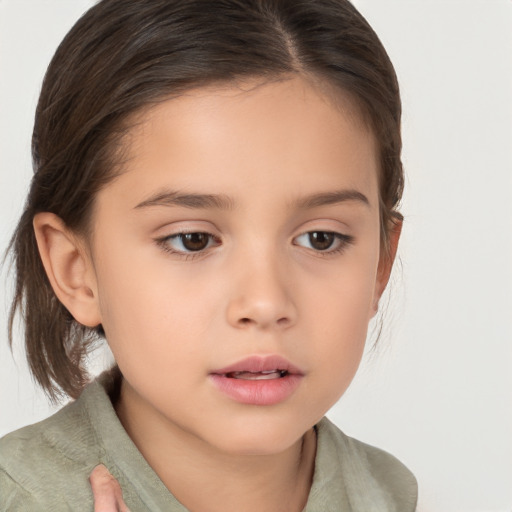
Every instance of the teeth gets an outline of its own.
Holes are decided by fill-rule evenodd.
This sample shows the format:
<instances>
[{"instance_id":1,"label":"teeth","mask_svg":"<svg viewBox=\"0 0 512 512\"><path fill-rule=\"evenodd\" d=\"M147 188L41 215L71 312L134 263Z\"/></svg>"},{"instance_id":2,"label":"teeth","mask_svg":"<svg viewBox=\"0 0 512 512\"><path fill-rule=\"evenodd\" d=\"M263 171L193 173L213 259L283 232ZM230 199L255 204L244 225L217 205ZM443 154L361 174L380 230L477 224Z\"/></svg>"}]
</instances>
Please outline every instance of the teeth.
<instances>
[{"instance_id":1,"label":"teeth","mask_svg":"<svg viewBox=\"0 0 512 512\"><path fill-rule=\"evenodd\" d=\"M245 371L239 372L232 372L226 375L228 376L226 377L245 380L268 380L281 378L288 373L284 370L268 370L270 371L254 372Z\"/></svg>"}]
</instances>

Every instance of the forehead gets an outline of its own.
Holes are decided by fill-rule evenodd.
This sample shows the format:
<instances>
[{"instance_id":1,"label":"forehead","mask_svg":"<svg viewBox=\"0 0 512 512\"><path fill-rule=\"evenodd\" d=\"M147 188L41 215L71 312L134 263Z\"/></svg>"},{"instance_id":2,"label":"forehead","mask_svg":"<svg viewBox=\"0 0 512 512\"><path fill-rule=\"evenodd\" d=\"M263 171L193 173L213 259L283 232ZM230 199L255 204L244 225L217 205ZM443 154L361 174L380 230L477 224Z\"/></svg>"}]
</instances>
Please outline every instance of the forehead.
<instances>
[{"instance_id":1,"label":"forehead","mask_svg":"<svg viewBox=\"0 0 512 512\"><path fill-rule=\"evenodd\" d=\"M141 114L124 139L127 156L120 179L127 187L139 192L172 182L173 187L182 189L202 187L202 192L235 193L243 188L270 198L274 192L284 188L291 194L301 184L306 187L321 189L343 186L354 188L364 188L366 195L376 195L378 165L374 137L361 120L352 101L303 78L295 77L277 81L250 81L193 89L175 98L167 100Z\"/></svg>"}]
</instances>

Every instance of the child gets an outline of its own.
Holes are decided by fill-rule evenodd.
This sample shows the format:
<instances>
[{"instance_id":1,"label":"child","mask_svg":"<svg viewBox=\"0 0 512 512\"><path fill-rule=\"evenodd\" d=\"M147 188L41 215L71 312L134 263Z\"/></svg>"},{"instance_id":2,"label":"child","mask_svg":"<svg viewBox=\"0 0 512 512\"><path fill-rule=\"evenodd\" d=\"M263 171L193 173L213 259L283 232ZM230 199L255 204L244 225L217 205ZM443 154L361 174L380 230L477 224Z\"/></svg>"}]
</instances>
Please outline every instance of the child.
<instances>
[{"instance_id":1,"label":"child","mask_svg":"<svg viewBox=\"0 0 512 512\"><path fill-rule=\"evenodd\" d=\"M51 418L8 435L0 443L0 510L43 510L220 511L413 511L416 503L416 481L410 472L391 455L345 436L323 416L347 389L360 361L368 327L389 277L402 225L397 208L402 192L399 90L393 68L375 33L347 0L102 0L82 17L62 42L46 74L36 114L33 143L35 173L25 209L11 244L18 277L10 324L19 310L24 316L28 360L35 378L52 399L62 394L76 399ZM116 359L116 366L90 384L83 367L88 348L104 335Z\"/></svg>"}]
</instances>

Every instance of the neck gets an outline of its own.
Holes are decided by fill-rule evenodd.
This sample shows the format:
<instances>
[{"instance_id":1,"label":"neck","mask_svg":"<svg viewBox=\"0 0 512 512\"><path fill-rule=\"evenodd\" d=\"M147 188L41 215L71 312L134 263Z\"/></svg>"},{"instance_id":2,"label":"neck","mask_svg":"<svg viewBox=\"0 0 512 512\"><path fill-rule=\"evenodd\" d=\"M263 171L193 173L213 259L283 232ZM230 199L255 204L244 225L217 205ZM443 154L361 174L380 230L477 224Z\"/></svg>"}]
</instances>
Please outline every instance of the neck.
<instances>
[{"instance_id":1,"label":"neck","mask_svg":"<svg viewBox=\"0 0 512 512\"><path fill-rule=\"evenodd\" d=\"M314 429L310 429L303 437L283 452L263 455L253 455L224 453L187 432L151 418L124 381L119 399L115 406L121 422L139 450L162 481L174 496L191 512L208 511L242 510L249 512L265 510L269 512L301 512L306 504L313 477L316 448L316 435Z\"/></svg>"}]
</instances>

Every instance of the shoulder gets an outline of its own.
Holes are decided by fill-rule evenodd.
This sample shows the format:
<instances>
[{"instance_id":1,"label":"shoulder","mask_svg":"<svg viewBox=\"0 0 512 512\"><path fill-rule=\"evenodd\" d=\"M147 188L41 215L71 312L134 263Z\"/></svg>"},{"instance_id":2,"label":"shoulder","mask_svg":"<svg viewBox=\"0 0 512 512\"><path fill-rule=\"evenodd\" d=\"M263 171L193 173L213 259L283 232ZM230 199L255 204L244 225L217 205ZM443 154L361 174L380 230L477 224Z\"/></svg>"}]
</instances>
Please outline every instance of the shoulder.
<instances>
[{"instance_id":1,"label":"shoulder","mask_svg":"<svg viewBox=\"0 0 512 512\"><path fill-rule=\"evenodd\" d=\"M78 502L84 507L80 510L87 510L87 504L93 502L87 476L101 457L101 448L98 444L83 399L80 399L66 406L48 419L13 432L0 439L0 495L2 499L0 511L36 510L70 511Z\"/></svg>"},{"instance_id":2,"label":"shoulder","mask_svg":"<svg viewBox=\"0 0 512 512\"><path fill-rule=\"evenodd\" d=\"M380 510L412 512L416 509L417 497L417 482L411 471L398 459L385 451L357 440L346 435L331 422L325 418L318 424L319 450L323 450L323 455L339 467L339 477L343 479L343 483L348 499L353 505L353 510L366 510L363 501L374 506L378 503L382 503Z\"/></svg>"}]
</instances>

